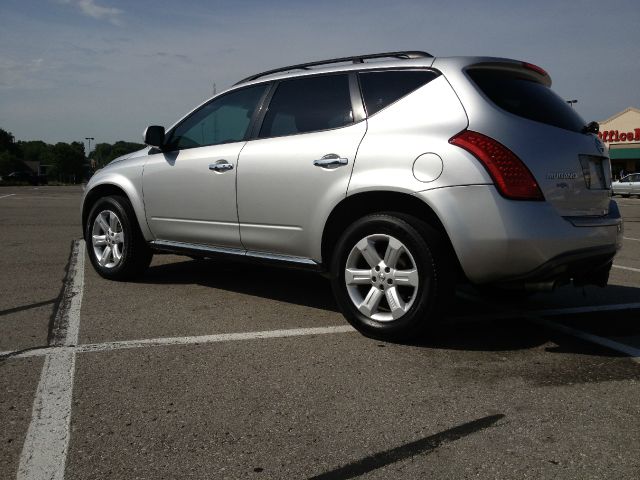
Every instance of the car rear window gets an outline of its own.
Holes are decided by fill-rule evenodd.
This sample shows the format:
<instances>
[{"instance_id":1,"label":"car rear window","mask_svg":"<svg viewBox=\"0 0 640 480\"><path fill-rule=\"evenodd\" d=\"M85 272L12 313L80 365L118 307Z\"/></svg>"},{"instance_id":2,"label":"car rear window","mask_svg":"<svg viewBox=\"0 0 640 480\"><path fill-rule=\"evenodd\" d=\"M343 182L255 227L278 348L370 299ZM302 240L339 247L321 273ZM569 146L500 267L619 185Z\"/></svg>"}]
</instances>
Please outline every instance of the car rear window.
<instances>
[{"instance_id":1,"label":"car rear window","mask_svg":"<svg viewBox=\"0 0 640 480\"><path fill-rule=\"evenodd\" d=\"M540 83L513 72L508 72L500 70L482 69L470 69L467 73L484 94L494 103L501 108L515 115L546 124L572 131L579 132L584 128L585 122L569 104L548 87Z\"/></svg>"},{"instance_id":2,"label":"car rear window","mask_svg":"<svg viewBox=\"0 0 640 480\"><path fill-rule=\"evenodd\" d=\"M424 70L398 70L394 71L385 71L361 72L359 75L363 98L368 115L372 115L382 109L429 82L438 76L436 72Z\"/></svg>"}]
</instances>

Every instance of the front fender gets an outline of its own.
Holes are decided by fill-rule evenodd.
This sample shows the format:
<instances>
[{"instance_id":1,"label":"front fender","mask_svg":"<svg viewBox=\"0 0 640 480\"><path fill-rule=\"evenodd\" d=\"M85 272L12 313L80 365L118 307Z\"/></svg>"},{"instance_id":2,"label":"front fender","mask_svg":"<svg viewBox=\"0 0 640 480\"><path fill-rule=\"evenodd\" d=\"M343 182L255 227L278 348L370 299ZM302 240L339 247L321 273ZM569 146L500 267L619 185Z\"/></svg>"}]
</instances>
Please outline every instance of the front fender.
<instances>
[{"instance_id":1,"label":"front fender","mask_svg":"<svg viewBox=\"0 0 640 480\"><path fill-rule=\"evenodd\" d=\"M98 172L91 178L86 187L82 200L83 219L86 212L86 208L87 199L92 199L96 197L96 192L99 197L101 189L107 192L115 188L121 190L131 203L141 231L144 237L148 241L152 241L154 237L147 223L142 188L142 174L146 157L142 157L127 161L119 162L114 165L106 167Z\"/></svg>"}]
</instances>

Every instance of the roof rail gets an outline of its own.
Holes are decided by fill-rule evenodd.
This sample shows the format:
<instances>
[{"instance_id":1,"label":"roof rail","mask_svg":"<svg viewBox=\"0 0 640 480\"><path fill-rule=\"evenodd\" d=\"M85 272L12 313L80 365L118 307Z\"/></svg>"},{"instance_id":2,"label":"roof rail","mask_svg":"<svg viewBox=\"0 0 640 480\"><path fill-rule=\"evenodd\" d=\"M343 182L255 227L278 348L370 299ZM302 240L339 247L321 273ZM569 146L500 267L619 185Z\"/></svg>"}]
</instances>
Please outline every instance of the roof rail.
<instances>
[{"instance_id":1,"label":"roof rail","mask_svg":"<svg viewBox=\"0 0 640 480\"><path fill-rule=\"evenodd\" d=\"M434 56L424 51L397 51L395 52L388 52L338 58L293 65L270 70L252 75L237 82L234 86L257 79L261 77L277 73L300 69L307 70L314 66L327 65L336 63L351 62L355 64L362 63L366 60L381 58L394 58L403 59L426 58L431 58Z\"/></svg>"}]
</instances>

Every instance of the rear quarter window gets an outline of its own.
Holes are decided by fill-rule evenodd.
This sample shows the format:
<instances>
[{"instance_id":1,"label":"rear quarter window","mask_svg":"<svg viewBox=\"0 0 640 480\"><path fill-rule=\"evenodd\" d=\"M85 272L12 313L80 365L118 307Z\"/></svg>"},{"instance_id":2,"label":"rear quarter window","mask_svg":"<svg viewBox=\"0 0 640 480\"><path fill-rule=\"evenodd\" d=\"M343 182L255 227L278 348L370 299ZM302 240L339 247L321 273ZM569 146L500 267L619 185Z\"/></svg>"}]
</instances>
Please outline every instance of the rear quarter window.
<instances>
[{"instance_id":1,"label":"rear quarter window","mask_svg":"<svg viewBox=\"0 0 640 480\"><path fill-rule=\"evenodd\" d=\"M273 137L318 131L342 127L353 123L353 117L348 76L344 74L336 74L281 81L268 107L267 113L260 131L259 138Z\"/></svg>"},{"instance_id":2,"label":"rear quarter window","mask_svg":"<svg viewBox=\"0 0 640 480\"><path fill-rule=\"evenodd\" d=\"M572 131L581 132L585 125L584 121L570 105L548 87L523 75L519 75L515 72L509 72L501 70L481 69L469 69L467 73L480 90L496 105L506 111L524 118Z\"/></svg>"},{"instance_id":3,"label":"rear quarter window","mask_svg":"<svg viewBox=\"0 0 640 480\"><path fill-rule=\"evenodd\" d=\"M387 71L360 72L359 78L366 110L368 115L372 115L431 81L439 75L436 72L424 70L393 70Z\"/></svg>"}]
</instances>

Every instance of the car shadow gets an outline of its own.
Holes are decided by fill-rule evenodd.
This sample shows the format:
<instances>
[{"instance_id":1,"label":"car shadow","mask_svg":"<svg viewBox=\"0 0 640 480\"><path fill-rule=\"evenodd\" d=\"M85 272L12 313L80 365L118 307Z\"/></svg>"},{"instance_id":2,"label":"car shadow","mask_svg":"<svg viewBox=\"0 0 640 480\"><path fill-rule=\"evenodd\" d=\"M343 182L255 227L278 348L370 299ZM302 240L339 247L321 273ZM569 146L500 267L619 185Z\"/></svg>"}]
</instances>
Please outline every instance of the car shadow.
<instances>
[{"instance_id":1,"label":"car shadow","mask_svg":"<svg viewBox=\"0 0 640 480\"><path fill-rule=\"evenodd\" d=\"M139 281L144 283L159 284L193 284L223 290L330 311L339 312L334 302L329 281L316 273L299 270L278 268L241 262L236 262L221 260L202 260L198 259L151 266Z\"/></svg>"},{"instance_id":2,"label":"car shadow","mask_svg":"<svg viewBox=\"0 0 640 480\"><path fill-rule=\"evenodd\" d=\"M494 309L468 300L468 295L457 295L453 303L451 312L428 330L428 334L423 337L397 343L423 348L474 351L509 351L536 348L553 341L555 346L546 348L550 352L567 353L624 358L623 354L580 340L527 320L517 313L522 311L535 312L537 303L530 301L504 301ZM292 270L248 263L219 260L189 260L152 265L138 282L150 284L192 284L334 312L339 311L333 298L329 280L315 273L298 270ZM637 310L618 322L611 321L612 312L589 313L589 325L597 325L597 335L619 335L622 330L628 335L640 335L640 323L634 320ZM597 292L607 291L612 303L616 303L615 298L640 298L640 288L613 285ZM574 321L578 315L567 315L567 319ZM554 316L553 321L562 321L564 317ZM504 310L514 312L512 317ZM497 300L488 298L488 302Z\"/></svg>"}]
</instances>

